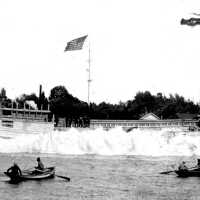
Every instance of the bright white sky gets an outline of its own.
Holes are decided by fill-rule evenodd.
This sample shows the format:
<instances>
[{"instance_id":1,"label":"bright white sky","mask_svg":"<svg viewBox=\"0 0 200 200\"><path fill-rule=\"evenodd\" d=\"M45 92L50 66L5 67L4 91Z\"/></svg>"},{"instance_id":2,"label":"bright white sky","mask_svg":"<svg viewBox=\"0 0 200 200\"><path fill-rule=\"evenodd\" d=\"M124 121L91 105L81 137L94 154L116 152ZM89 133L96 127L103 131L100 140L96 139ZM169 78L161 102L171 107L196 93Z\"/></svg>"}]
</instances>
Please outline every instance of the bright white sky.
<instances>
[{"instance_id":1,"label":"bright white sky","mask_svg":"<svg viewBox=\"0 0 200 200\"><path fill-rule=\"evenodd\" d=\"M49 0L36 0L32 1L22 0L7 0L0 2L0 67L1 73L0 88L5 87L8 98L15 98L22 94L39 93L39 84L42 84L47 98L52 88L59 85L64 85L69 92L83 101L87 101L87 89L88 45L90 40L91 48L91 90L90 101L98 103L104 101L112 103L133 99L136 92L148 90L153 94L160 92L166 95L178 93L186 98L199 102L200 94L199 74L200 60L200 26L192 27L179 25L182 17L189 18L192 12L200 12L200 0L137 0L63 0L55 1ZM68 41L85 35L89 34L82 51L63 52Z\"/></svg>"}]
</instances>

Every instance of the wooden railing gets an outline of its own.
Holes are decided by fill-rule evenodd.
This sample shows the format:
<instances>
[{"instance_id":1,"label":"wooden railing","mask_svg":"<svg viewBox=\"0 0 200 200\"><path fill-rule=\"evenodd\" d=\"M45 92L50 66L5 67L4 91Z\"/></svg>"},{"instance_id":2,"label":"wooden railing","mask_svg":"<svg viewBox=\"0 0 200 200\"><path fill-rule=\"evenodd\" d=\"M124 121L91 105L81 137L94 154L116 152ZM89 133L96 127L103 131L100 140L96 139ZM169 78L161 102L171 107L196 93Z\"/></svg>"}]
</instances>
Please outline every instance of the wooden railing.
<instances>
[{"instance_id":1,"label":"wooden railing","mask_svg":"<svg viewBox=\"0 0 200 200\"><path fill-rule=\"evenodd\" d=\"M190 120L192 119L184 120L179 119L167 120L101 120L93 119L91 120L90 121L90 126L93 127L98 127L109 128L120 127L118 126L124 127L143 128L159 128L176 127L197 127L198 121L199 120Z\"/></svg>"}]
</instances>

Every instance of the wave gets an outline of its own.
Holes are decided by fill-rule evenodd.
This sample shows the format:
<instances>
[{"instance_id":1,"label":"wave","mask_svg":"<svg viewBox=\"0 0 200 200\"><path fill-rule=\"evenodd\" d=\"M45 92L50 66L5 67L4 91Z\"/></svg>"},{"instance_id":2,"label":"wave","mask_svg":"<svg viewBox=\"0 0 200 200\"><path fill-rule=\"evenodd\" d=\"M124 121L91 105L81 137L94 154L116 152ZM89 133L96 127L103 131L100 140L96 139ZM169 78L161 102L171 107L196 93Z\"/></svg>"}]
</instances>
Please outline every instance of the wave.
<instances>
[{"instance_id":1,"label":"wave","mask_svg":"<svg viewBox=\"0 0 200 200\"><path fill-rule=\"evenodd\" d=\"M184 132L178 129L169 129L155 130L145 129L147 130L134 129L127 133L120 128L111 129L108 131L101 129L91 130L93 129L79 129L71 128L65 131L57 131L35 134L20 132L0 132L0 153L48 153L70 155L95 154L100 155L134 155L157 156L183 156L200 155L200 132Z\"/></svg>"}]
</instances>

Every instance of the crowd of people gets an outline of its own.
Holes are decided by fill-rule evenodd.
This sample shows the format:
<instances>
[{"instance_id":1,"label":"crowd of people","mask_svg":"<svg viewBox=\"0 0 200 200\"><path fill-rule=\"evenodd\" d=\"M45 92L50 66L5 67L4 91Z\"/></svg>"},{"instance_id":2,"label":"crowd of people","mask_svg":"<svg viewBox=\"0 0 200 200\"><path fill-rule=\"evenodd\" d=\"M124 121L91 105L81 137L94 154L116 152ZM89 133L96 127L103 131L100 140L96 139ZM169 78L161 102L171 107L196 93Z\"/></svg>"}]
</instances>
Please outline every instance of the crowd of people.
<instances>
[{"instance_id":1,"label":"crowd of people","mask_svg":"<svg viewBox=\"0 0 200 200\"><path fill-rule=\"evenodd\" d=\"M85 128L90 126L90 119L87 117L67 117L63 118L55 118L55 127L61 126L68 127L78 127Z\"/></svg>"}]
</instances>

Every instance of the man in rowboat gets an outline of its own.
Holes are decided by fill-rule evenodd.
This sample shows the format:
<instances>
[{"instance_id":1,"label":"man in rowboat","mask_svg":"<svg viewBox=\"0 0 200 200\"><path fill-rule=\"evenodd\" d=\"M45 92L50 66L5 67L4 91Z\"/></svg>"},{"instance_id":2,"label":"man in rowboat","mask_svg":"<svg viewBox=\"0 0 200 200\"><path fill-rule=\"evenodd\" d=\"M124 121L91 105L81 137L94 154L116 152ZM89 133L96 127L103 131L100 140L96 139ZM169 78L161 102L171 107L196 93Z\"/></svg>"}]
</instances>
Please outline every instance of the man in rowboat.
<instances>
[{"instance_id":1,"label":"man in rowboat","mask_svg":"<svg viewBox=\"0 0 200 200\"><path fill-rule=\"evenodd\" d=\"M197 164L194 168L193 166L194 169L199 171L200 169L200 159L197 159Z\"/></svg>"},{"instance_id":2,"label":"man in rowboat","mask_svg":"<svg viewBox=\"0 0 200 200\"><path fill-rule=\"evenodd\" d=\"M44 171L44 165L41 160L40 157L37 158L38 166L34 168L36 168L37 171L37 169L42 171L43 169Z\"/></svg>"},{"instance_id":3,"label":"man in rowboat","mask_svg":"<svg viewBox=\"0 0 200 200\"><path fill-rule=\"evenodd\" d=\"M189 168L185 165L185 161L184 161L179 165L178 170L181 171L187 171L188 169Z\"/></svg>"},{"instance_id":4,"label":"man in rowboat","mask_svg":"<svg viewBox=\"0 0 200 200\"><path fill-rule=\"evenodd\" d=\"M13 166L10 167L7 171L7 173L13 176L18 177L16 176L21 176L22 174L21 170L17 164L17 162L16 164L14 161Z\"/></svg>"},{"instance_id":5,"label":"man in rowboat","mask_svg":"<svg viewBox=\"0 0 200 200\"><path fill-rule=\"evenodd\" d=\"M197 169L200 169L200 159L197 159Z\"/></svg>"}]
</instances>

